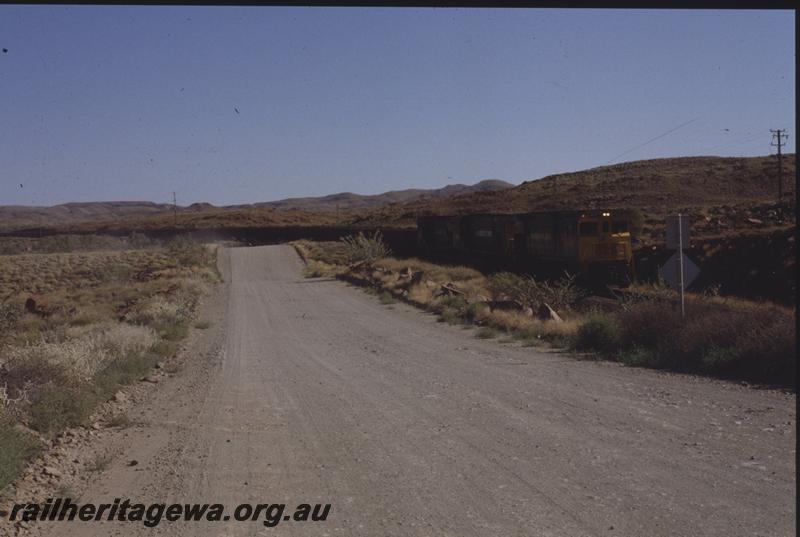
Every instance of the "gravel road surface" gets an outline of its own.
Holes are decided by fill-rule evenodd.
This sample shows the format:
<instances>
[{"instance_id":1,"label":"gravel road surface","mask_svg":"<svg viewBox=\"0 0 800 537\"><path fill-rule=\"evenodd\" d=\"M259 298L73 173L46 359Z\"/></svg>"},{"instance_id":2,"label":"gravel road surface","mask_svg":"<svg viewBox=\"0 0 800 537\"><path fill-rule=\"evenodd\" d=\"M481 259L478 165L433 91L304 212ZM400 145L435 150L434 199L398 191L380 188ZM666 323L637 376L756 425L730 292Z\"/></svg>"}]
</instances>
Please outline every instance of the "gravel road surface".
<instances>
[{"instance_id":1,"label":"gravel road surface","mask_svg":"<svg viewBox=\"0 0 800 537\"><path fill-rule=\"evenodd\" d=\"M214 323L196 353L175 377L163 382L135 416L142 423L113 440L114 461L81 492L80 502L110 503L116 496L140 502L220 502L231 510L240 503L331 503L326 522L283 522L272 528L256 522L163 522L153 529L132 523L37 523L46 535L317 536L643 536L791 536L795 526L795 395L730 383L577 359L562 353L476 339L472 330L437 323L434 317L402 304L382 306L376 298L338 281L302 278L302 263L289 245L225 249L220 260L226 280L207 312Z\"/></svg>"}]
</instances>

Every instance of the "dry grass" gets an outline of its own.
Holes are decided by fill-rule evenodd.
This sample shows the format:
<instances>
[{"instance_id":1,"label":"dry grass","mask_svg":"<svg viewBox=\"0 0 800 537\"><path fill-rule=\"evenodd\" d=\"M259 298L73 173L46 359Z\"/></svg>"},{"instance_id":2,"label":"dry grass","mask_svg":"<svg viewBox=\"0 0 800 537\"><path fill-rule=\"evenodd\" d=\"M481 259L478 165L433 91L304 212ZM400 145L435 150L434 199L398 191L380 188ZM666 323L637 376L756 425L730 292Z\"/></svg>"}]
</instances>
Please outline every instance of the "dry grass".
<instances>
[{"instance_id":1,"label":"dry grass","mask_svg":"<svg viewBox=\"0 0 800 537\"><path fill-rule=\"evenodd\" d=\"M518 312L497 310L491 311L487 308L479 311L476 316L476 323L481 324L486 324L513 334L518 333L528 337L533 337L548 340L557 340L573 337L577 332L579 324L579 319L569 319L559 323L532 318Z\"/></svg>"},{"instance_id":2,"label":"dry grass","mask_svg":"<svg viewBox=\"0 0 800 537\"><path fill-rule=\"evenodd\" d=\"M23 363L38 361L62 368L78 379L88 380L106 363L115 357L146 352L157 342L157 336L153 329L145 326L136 326L125 323L107 321L100 323L64 329L63 341L54 342L43 341L39 344L22 346L9 346L0 361L0 367L12 369Z\"/></svg>"},{"instance_id":3,"label":"dry grass","mask_svg":"<svg viewBox=\"0 0 800 537\"><path fill-rule=\"evenodd\" d=\"M179 340L186 336L198 301L210 284L219 280L215 265L216 253L213 248L179 239L158 250L135 250L50 254L0 255L0 284L7 295L0 313L0 419L10 423L21 423L46 435L56 434L65 428L83 423L97 406L125 385L147 374L159 358L174 354ZM0 435L0 452L10 448L16 453L34 453L23 446L27 440L20 435ZM0 463L0 475L16 475L20 465L19 458ZM24 299L34 293L43 311L29 314L24 308Z\"/></svg>"},{"instance_id":4,"label":"dry grass","mask_svg":"<svg viewBox=\"0 0 800 537\"><path fill-rule=\"evenodd\" d=\"M376 263L376 266L398 272L405 268L409 268L413 271L422 271L430 279L441 282L457 282L461 285L468 285L472 283L478 283L483 285L485 277L482 273L470 267L455 265L444 265L431 263L417 258L400 259L394 258L384 258Z\"/></svg>"}]
</instances>

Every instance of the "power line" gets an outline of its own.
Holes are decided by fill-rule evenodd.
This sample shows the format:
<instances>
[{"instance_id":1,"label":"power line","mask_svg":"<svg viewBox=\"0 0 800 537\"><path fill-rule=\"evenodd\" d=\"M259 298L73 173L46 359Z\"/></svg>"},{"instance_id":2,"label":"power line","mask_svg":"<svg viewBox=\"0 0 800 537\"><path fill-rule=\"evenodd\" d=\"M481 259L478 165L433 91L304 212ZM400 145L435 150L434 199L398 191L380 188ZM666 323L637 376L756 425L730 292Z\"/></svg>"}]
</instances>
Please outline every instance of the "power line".
<instances>
[{"instance_id":1,"label":"power line","mask_svg":"<svg viewBox=\"0 0 800 537\"><path fill-rule=\"evenodd\" d=\"M674 132L685 126L686 126L700 119L700 116L693 119L683 123L659 135L620 154L608 161L606 165L610 164L621 157L626 155L649 144Z\"/></svg>"}]
</instances>

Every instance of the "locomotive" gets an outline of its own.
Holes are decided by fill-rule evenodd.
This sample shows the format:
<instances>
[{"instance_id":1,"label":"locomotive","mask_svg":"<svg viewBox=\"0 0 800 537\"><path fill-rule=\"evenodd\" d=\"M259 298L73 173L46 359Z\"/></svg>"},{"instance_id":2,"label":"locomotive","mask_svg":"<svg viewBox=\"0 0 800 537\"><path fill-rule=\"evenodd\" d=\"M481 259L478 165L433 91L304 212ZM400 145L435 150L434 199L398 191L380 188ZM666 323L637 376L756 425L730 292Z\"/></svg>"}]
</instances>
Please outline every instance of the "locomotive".
<instances>
[{"instance_id":1,"label":"locomotive","mask_svg":"<svg viewBox=\"0 0 800 537\"><path fill-rule=\"evenodd\" d=\"M421 251L432 257L472 258L494 266L512 266L527 272L549 273L565 271L587 278L618 282L634 279L633 255L631 241L631 214L627 210L602 210L530 212L519 214L471 214L459 216L424 216L417 219L417 242Z\"/></svg>"}]
</instances>

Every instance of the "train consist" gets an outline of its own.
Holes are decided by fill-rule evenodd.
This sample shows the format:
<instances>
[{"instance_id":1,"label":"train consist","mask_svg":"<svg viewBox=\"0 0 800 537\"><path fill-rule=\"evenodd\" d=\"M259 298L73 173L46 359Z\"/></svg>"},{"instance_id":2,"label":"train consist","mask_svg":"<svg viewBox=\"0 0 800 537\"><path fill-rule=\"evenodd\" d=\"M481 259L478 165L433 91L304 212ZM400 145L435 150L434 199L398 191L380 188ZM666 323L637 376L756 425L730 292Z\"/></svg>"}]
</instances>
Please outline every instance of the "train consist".
<instances>
[{"instance_id":1,"label":"train consist","mask_svg":"<svg viewBox=\"0 0 800 537\"><path fill-rule=\"evenodd\" d=\"M633 278L633 255L631 243L631 214L624 210L589 210L585 211L556 211L519 214L472 214L461 216L431 216L417 218L417 243L422 252L435 257L468 257L480 259L493 265L513 265L529 272L563 271L604 280L628 280Z\"/></svg>"}]
</instances>

